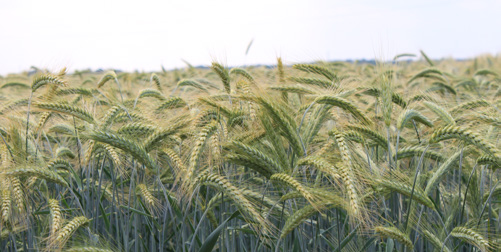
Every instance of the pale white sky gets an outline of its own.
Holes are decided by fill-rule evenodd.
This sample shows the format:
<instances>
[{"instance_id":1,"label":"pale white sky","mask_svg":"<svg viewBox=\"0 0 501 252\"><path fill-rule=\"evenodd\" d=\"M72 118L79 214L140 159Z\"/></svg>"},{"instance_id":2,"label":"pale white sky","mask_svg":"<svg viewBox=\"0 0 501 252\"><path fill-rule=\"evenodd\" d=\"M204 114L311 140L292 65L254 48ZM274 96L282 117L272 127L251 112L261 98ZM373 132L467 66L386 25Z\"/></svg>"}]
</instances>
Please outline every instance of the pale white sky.
<instances>
[{"instance_id":1,"label":"pale white sky","mask_svg":"<svg viewBox=\"0 0 501 252\"><path fill-rule=\"evenodd\" d=\"M0 0L0 74L25 70L32 66L56 71L66 65L70 70L90 68L113 68L125 70L158 71L162 64L165 68L184 67L183 59L194 65L209 65L213 59L231 66L262 63L273 64L278 56L283 57L286 63L305 62L320 60L367 59L390 59L397 53L418 53L421 48L432 58L452 57L463 58L485 53L501 54L501 0L452 1L428 0L410 1L404 0L384 1L288 0L284 1L264 0L229 1L215 0L143 1L88 0L82 1L60 0ZM248 44L254 38L254 42L247 57L245 51Z\"/></svg>"}]
</instances>

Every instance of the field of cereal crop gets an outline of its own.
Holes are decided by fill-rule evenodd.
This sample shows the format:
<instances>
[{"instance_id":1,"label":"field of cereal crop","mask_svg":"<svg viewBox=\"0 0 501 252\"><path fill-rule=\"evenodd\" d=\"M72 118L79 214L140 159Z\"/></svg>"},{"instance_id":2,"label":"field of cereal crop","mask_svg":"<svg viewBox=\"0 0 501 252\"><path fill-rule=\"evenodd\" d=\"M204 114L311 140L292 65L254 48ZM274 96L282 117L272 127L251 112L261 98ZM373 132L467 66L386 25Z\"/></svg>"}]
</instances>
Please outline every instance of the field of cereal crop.
<instances>
[{"instance_id":1,"label":"field of cereal crop","mask_svg":"<svg viewBox=\"0 0 501 252\"><path fill-rule=\"evenodd\" d=\"M50 72L34 68L31 73L11 74L0 78L0 199L0 251L469 251L499 251L501 232L501 153L500 149L501 57L483 56L463 61L445 60L433 61L423 53L408 60L411 55L400 55L390 62L364 63L326 62L286 65L278 57L276 66L233 68L214 62L206 69L193 67L152 73L103 71Z\"/></svg>"}]
</instances>

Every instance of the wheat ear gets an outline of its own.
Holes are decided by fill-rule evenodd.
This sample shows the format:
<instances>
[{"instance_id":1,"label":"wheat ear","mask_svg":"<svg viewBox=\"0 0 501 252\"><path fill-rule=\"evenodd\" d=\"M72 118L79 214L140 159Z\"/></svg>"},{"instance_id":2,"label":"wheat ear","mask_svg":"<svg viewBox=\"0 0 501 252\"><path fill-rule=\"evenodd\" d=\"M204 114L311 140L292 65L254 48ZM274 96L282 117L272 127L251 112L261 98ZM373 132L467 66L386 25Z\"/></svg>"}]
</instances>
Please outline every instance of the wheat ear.
<instances>
[{"instance_id":1,"label":"wheat ear","mask_svg":"<svg viewBox=\"0 0 501 252\"><path fill-rule=\"evenodd\" d=\"M98 83L97 86L97 88L100 88L109 81L112 80L116 80L117 78L117 76L115 72L113 71L109 71L104 75Z\"/></svg>"},{"instance_id":2,"label":"wheat ear","mask_svg":"<svg viewBox=\"0 0 501 252\"><path fill-rule=\"evenodd\" d=\"M91 221L85 217L81 216L73 218L73 219L65 226L58 232L55 240L54 241L56 245L56 247L60 248L64 247L64 245L70 237L74 234L77 229L86 225Z\"/></svg>"},{"instance_id":3,"label":"wheat ear","mask_svg":"<svg viewBox=\"0 0 501 252\"><path fill-rule=\"evenodd\" d=\"M18 210L19 214L20 213L24 212L24 206L25 208L24 199L24 194L22 188L20 179L16 177L10 177L10 184L12 187L12 191Z\"/></svg>"},{"instance_id":4,"label":"wheat ear","mask_svg":"<svg viewBox=\"0 0 501 252\"><path fill-rule=\"evenodd\" d=\"M298 226L302 223L309 217L318 212L318 208L317 208L312 205L307 205L302 208L298 210L294 211L294 212L286 221L281 231L280 239L283 239ZM333 199L326 200L318 203L318 207L320 207L325 210L336 207L341 207L344 203L342 198L337 198L337 200Z\"/></svg>"},{"instance_id":5,"label":"wheat ear","mask_svg":"<svg viewBox=\"0 0 501 252\"><path fill-rule=\"evenodd\" d=\"M50 233L52 237L53 236L57 233L58 233L62 225L63 219L61 212L59 201L55 199L49 199L48 201L49 209L50 207L51 223Z\"/></svg>"},{"instance_id":6,"label":"wheat ear","mask_svg":"<svg viewBox=\"0 0 501 252\"><path fill-rule=\"evenodd\" d=\"M133 157L146 166L146 167L155 171L157 170L157 166L155 161L148 154L143 146L129 139L115 135L111 133L100 131L94 131L89 134L89 137L93 140L105 143L122 150L132 155Z\"/></svg>"},{"instance_id":7,"label":"wheat ear","mask_svg":"<svg viewBox=\"0 0 501 252\"><path fill-rule=\"evenodd\" d=\"M38 76L33 80L32 85L32 92L34 92L38 89L48 84L54 84L58 86L66 86L66 83L63 81L57 76L56 76L49 74L45 74Z\"/></svg>"},{"instance_id":8,"label":"wheat ear","mask_svg":"<svg viewBox=\"0 0 501 252\"><path fill-rule=\"evenodd\" d=\"M237 206L241 212L247 214L255 221L265 229L261 230L266 233L268 223L249 201L245 197L240 189L231 184L227 179L219 175L215 174L209 174L208 172L204 172L198 176L197 181L200 184L213 186L219 189L225 193L225 195L228 195Z\"/></svg>"},{"instance_id":9,"label":"wheat ear","mask_svg":"<svg viewBox=\"0 0 501 252\"><path fill-rule=\"evenodd\" d=\"M392 227L378 226L379 227L375 227L375 232L379 234L380 236L384 237L391 238L399 242L403 245L412 250L413 246L412 242L407 235L406 235L397 228L396 227Z\"/></svg>"},{"instance_id":10,"label":"wheat ear","mask_svg":"<svg viewBox=\"0 0 501 252\"><path fill-rule=\"evenodd\" d=\"M1 211L1 215L3 223L7 224L10 223L9 217L10 219L11 215L11 203L12 205L11 196L11 191L8 189L2 189L1 192L1 197L2 195L1 201L1 205L0 209Z\"/></svg>"},{"instance_id":11,"label":"wheat ear","mask_svg":"<svg viewBox=\"0 0 501 252\"><path fill-rule=\"evenodd\" d=\"M153 82L159 91L162 92L162 90L160 80L157 74L153 73L150 78L150 82Z\"/></svg>"},{"instance_id":12,"label":"wheat ear","mask_svg":"<svg viewBox=\"0 0 501 252\"><path fill-rule=\"evenodd\" d=\"M33 176L48 181L55 183L60 184L67 187L69 185L68 184L61 176L54 172L46 169L40 168L37 169L33 168L19 168L14 170L13 170L6 173L7 176L16 177L25 177L25 176L29 177Z\"/></svg>"},{"instance_id":13,"label":"wheat ear","mask_svg":"<svg viewBox=\"0 0 501 252\"><path fill-rule=\"evenodd\" d=\"M74 116L90 123L94 123L94 119L92 115L86 111L84 109L67 104L63 103L38 103L33 106L43 109L51 111L57 112Z\"/></svg>"},{"instance_id":14,"label":"wheat ear","mask_svg":"<svg viewBox=\"0 0 501 252\"><path fill-rule=\"evenodd\" d=\"M210 136L216 131L218 126L214 121L213 123L209 124L203 128L199 135L191 154L191 156L188 168L184 178L185 180L184 182L186 186L191 187L190 183L194 176L193 175L198 167L199 165L202 152L205 145Z\"/></svg>"},{"instance_id":15,"label":"wheat ear","mask_svg":"<svg viewBox=\"0 0 501 252\"><path fill-rule=\"evenodd\" d=\"M337 169L344 183L350 202L350 206L352 213L356 218L360 217L361 211L361 207L359 201L358 193L356 189L356 179L353 173L350 153L347 146L342 134L336 130L329 132L335 139L341 154L342 159L343 161L341 165L337 167Z\"/></svg>"},{"instance_id":16,"label":"wheat ear","mask_svg":"<svg viewBox=\"0 0 501 252\"><path fill-rule=\"evenodd\" d=\"M397 120L397 127L401 132L406 125L406 124L410 122L411 120L423 124L428 127L433 127L433 123L427 118L418 111L417 111L413 109L406 109L406 110L402 112Z\"/></svg>"},{"instance_id":17,"label":"wheat ear","mask_svg":"<svg viewBox=\"0 0 501 252\"><path fill-rule=\"evenodd\" d=\"M223 83L224 88L227 94L230 94L231 92L230 82L230 78L228 69L224 67L220 64L215 62L213 62L211 66L211 68L221 79L221 80Z\"/></svg>"},{"instance_id":18,"label":"wheat ear","mask_svg":"<svg viewBox=\"0 0 501 252\"><path fill-rule=\"evenodd\" d=\"M377 179L376 182L379 187L383 188L383 190L395 191L399 193L408 197L412 196L414 200L426 206L431 209L434 209L434 205L430 198L421 190L418 188L413 189L412 185L387 179Z\"/></svg>"},{"instance_id":19,"label":"wheat ear","mask_svg":"<svg viewBox=\"0 0 501 252\"><path fill-rule=\"evenodd\" d=\"M64 251L69 252L113 252L113 250L104 248L89 246L79 246L77 247L73 247L66 250Z\"/></svg>"},{"instance_id":20,"label":"wheat ear","mask_svg":"<svg viewBox=\"0 0 501 252\"><path fill-rule=\"evenodd\" d=\"M292 177L286 174L282 173L276 173L278 174L273 174L270 178L270 180L277 181L285 184L289 186L295 190L301 193L306 200L308 200L313 206L315 200L313 194L310 193L307 187Z\"/></svg>"},{"instance_id":21,"label":"wheat ear","mask_svg":"<svg viewBox=\"0 0 501 252\"><path fill-rule=\"evenodd\" d=\"M487 153L494 156L498 159L500 154L497 148L493 145L487 142L483 139L478 134L460 127L454 126L445 126L445 127L438 129L434 132L429 140L430 143L436 143L444 140L451 139L458 139L463 140L470 144L472 144L476 146Z\"/></svg>"},{"instance_id":22,"label":"wheat ear","mask_svg":"<svg viewBox=\"0 0 501 252\"><path fill-rule=\"evenodd\" d=\"M339 97L331 96L319 96L321 97L317 97L314 101L316 103L323 104L327 104L338 107L346 111L350 112L353 116L361 121L366 124L371 124L371 121L366 117L363 114L357 107L347 100L343 98Z\"/></svg>"},{"instance_id":23,"label":"wheat ear","mask_svg":"<svg viewBox=\"0 0 501 252\"><path fill-rule=\"evenodd\" d=\"M429 109L443 120L446 124L451 125L455 125L456 123L454 118L442 107L434 103L429 101L425 101L423 104Z\"/></svg>"},{"instance_id":24,"label":"wheat ear","mask_svg":"<svg viewBox=\"0 0 501 252\"><path fill-rule=\"evenodd\" d=\"M458 151L448 158L438 169L434 171L432 176L429 180L424 193L425 195L429 195L436 185L440 182L442 178L448 171L454 167L454 165L459 159L461 155L466 156L471 150L472 149L467 147L462 150Z\"/></svg>"},{"instance_id":25,"label":"wheat ear","mask_svg":"<svg viewBox=\"0 0 501 252\"><path fill-rule=\"evenodd\" d=\"M418 146L408 146L410 147L405 147L398 150L397 155L398 160L405 158L418 156L418 157L422 155L424 151L424 157L441 162L446 160L446 159L443 155L439 153L425 148L426 147ZM395 159L395 156L393 156L393 159Z\"/></svg>"},{"instance_id":26,"label":"wheat ear","mask_svg":"<svg viewBox=\"0 0 501 252\"><path fill-rule=\"evenodd\" d=\"M489 245L489 244L488 240L481 235L475 231L471 229L463 227L456 227L451 231L450 235L452 236L460 239L479 248L482 252L488 251Z\"/></svg>"}]
</instances>

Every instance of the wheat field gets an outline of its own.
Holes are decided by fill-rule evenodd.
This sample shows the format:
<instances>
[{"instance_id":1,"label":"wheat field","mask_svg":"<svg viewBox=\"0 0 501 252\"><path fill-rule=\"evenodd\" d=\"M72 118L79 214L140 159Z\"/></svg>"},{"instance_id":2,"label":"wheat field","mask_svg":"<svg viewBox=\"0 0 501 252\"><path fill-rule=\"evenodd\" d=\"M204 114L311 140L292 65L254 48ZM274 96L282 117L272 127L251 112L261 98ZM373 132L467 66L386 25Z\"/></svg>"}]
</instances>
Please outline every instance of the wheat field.
<instances>
[{"instance_id":1,"label":"wheat field","mask_svg":"<svg viewBox=\"0 0 501 252\"><path fill-rule=\"evenodd\" d=\"M88 71L54 72L33 68L31 73L11 74L0 78L0 222L0 251L389 251L499 251L501 239L501 153L500 148L501 58L487 55L464 61L429 59L423 52L419 55L398 54L393 61L372 64L333 62L286 65L279 57L274 67L228 67L214 61L209 68L188 68L154 73L112 71L97 73ZM414 61L404 60L414 56Z\"/></svg>"}]
</instances>

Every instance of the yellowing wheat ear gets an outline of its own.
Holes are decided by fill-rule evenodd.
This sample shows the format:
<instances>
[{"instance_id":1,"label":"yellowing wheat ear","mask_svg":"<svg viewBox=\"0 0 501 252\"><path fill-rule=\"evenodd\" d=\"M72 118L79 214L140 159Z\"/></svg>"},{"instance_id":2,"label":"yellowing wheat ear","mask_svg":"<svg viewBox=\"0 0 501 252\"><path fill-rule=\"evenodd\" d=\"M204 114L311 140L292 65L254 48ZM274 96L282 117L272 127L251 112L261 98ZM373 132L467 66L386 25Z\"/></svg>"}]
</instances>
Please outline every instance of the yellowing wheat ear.
<instances>
[{"instance_id":1,"label":"yellowing wheat ear","mask_svg":"<svg viewBox=\"0 0 501 252\"><path fill-rule=\"evenodd\" d=\"M350 209L352 213L355 218L361 218L361 207L357 189L356 186L357 182L352 168L352 163L351 156L343 136L336 130L331 131L331 133L335 138L337 144L340 151L343 162L336 167L343 182L350 202Z\"/></svg>"},{"instance_id":2,"label":"yellowing wheat ear","mask_svg":"<svg viewBox=\"0 0 501 252\"><path fill-rule=\"evenodd\" d=\"M143 200L150 209L157 209L159 206L158 200L155 198L147 187L146 184L139 184L137 187L139 191L139 193Z\"/></svg>"},{"instance_id":3,"label":"yellowing wheat ear","mask_svg":"<svg viewBox=\"0 0 501 252\"><path fill-rule=\"evenodd\" d=\"M10 180L10 185L11 185L14 198L15 202L16 203L18 212L21 213L25 210L25 205L24 194L21 183L20 179L16 177L11 177Z\"/></svg>"},{"instance_id":4,"label":"yellowing wheat ear","mask_svg":"<svg viewBox=\"0 0 501 252\"><path fill-rule=\"evenodd\" d=\"M63 223L63 218L61 212L60 206L59 205L59 201L58 201L54 199L50 199L49 198L48 203L50 209L51 221L51 227L50 232L51 236L55 236L59 231Z\"/></svg>"},{"instance_id":5,"label":"yellowing wheat ear","mask_svg":"<svg viewBox=\"0 0 501 252\"><path fill-rule=\"evenodd\" d=\"M54 242L56 248L63 248L65 244L71 236L75 233L77 229L86 225L91 221L85 217L81 216L79 217L75 217L58 232Z\"/></svg>"},{"instance_id":6,"label":"yellowing wheat ear","mask_svg":"<svg viewBox=\"0 0 501 252\"><path fill-rule=\"evenodd\" d=\"M11 199L11 194L10 190L6 189L2 189L1 192L2 199L1 204L1 208L0 206L2 220L4 224L6 224L10 223L11 211L12 200Z\"/></svg>"}]
</instances>

